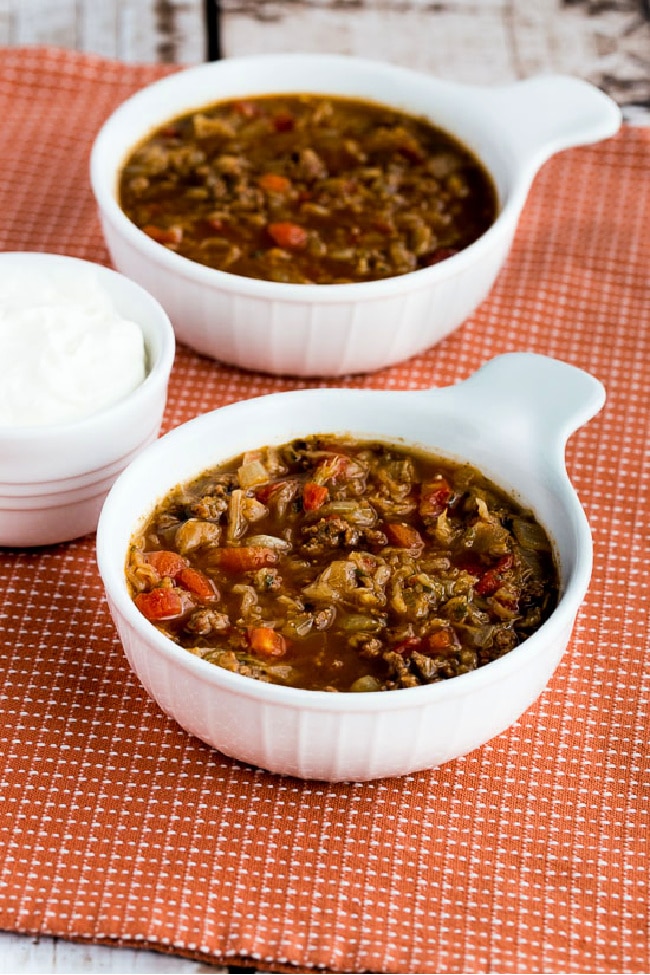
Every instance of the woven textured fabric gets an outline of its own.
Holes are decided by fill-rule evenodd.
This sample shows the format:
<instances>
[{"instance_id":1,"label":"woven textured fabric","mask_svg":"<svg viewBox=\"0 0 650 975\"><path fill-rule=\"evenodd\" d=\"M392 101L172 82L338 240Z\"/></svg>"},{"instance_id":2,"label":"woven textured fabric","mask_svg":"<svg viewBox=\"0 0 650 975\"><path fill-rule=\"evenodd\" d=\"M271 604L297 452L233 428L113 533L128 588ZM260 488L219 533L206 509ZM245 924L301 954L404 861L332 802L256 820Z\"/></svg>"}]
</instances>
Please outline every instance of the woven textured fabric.
<instances>
[{"instance_id":1,"label":"woven textured fabric","mask_svg":"<svg viewBox=\"0 0 650 975\"><path fill-rule=\"evenodd\" d=\"M224 757L182 731L150 701L129 669L107 611L95 562L94 537L43 550L0 550L0 929L83 940L140 945L220 963L242 959L261 968L358 972L648 972L648 809L650 733L648 418L650 411L650 130L630 127L604 143L561 153L546 163L534 181L508 261L488 299L459 330L425 354L379 373L332 381L328 385L412 389L457 382L498 353L521 349L549 354L588 370L604 382L608 396L604 411L570 439L567 464L592 526L596 551L592 584L562 663L541 698L510 730L461 760L401 779L333 786L276 777ZM122 99L171 68L120 64L55 48L0 50L0 249L53 251L108 263L88 179L90 145L101 123ZM234 400L319 383L241 373L178 347L164 429Z\"/></svg>"}]
</instances>

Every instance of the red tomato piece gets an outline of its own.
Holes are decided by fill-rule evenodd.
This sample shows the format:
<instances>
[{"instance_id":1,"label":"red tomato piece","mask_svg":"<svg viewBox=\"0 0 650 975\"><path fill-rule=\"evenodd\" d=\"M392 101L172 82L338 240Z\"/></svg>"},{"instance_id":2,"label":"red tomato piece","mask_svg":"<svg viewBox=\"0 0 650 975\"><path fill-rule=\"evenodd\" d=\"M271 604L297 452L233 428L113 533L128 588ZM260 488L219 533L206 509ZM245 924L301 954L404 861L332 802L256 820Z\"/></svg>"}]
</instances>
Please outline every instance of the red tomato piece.
<instances>
[{"instance_id":1,"label":"red tomato piece","mask_svg":"<svg viewBox=\"0 0 650 975\"><path fill-rule=\"evenodd\" d=\"M287 112L280 112L273 117L273 126L276 132L288 132L293 130L295 125L295 121L293 116Z\"/></svg>"},{"instance_id":2,"label":"red tomato piece","mask_svg":"<svg viewBox=\"0 0 650 975\"><path fill-rule=\"evenodd\" d=\"M328 491L325 486L314 482L308 482L304 484L303 493L303 503L306 511L311 511L319 509L325 503L328 498Z\"/></svg>"},{"instance_id":3,"label":"red tomato piece","mask_svg":"<svg viewBox=\"0 0 650 975\"><path fill-rule=\"evenodd\" d=\"M182 596L173 589L159 587L147 592L138 593L134 601L138 609L148 620L153 622L176 618L182 615L184 610Z\"/></svg>"},{"instance_id":4,"label":"red tomato piece","mask_svg":"<svg viewBox=\"0 0 650 975\"><path fill-rule=\"evenodd\" d=\"M291 189L291 181L286 177L279 174L269 172L264 174L260 177L258 182L260 187L267 192L286 193Z\"/></svg>"},{"instance_id":5,"label":"red tomato piece","mask_svg":"<svg viewBox=\"0 0 650 975\"><path fill-rule=\"evenodd\" d=\"M183 588L201 601L211 601L215 599L218 594L212 580L203 573L191 567L183 567L178 574L176 581Z\"/></svg>"},{"instance_id":6,"label":"red tomato piece","mask_svg":"<svg viewBox=\"0 0 650 975\"><path fill-rule=\"evenodd\" d=\"M267 504L274 493L286 482L280 481L262 485L254 488L255 497L263 504Z\"/></svg>"},{"instance_id":7,"label":"red tomato piece","mask_svg":"<svg viewBox=\"0 0 650 975\"><path fill-rule=\"evenodd\" d=\"M486 571L474 586L475 592L483 596L493 595L501 586L504 580L504 575L513 566L513 556L509 554L500 558L496 565Z\"/></svg>"},{"instance_id":8,"label":"red tomato piece","mask_svg":"<svg viewBox=\"0 0 650 975\"><path fill-rule=\"evenodd\" d=\"M188 560L176 552L165 550L157 550L145 554L145 559L152 567L156 572L160 578L168 577L175 580L182 569L188 565Z\"/></svg>"},{"instance_id":9,"label":"red tomato piece","mask_svg":"<svg viewBox=\"0 0 650 975\"><path fill-rule=\"evenodd\" d=\"M384 527L385 533L391 543L401 548L410 549L421 548L424 544L423 540L419 532L411 526L395 523L387 523Z\"/></svg>"},{"instance_id":10,"label":"red tomato piece","mask_svg":"<svg viewBox=\"0 0 650 975\"><path fill-rule=\"evenodd\" d=\"M304 248L307 242L307 233L305 229L299 225L291 222L279 222L268 224L267 229L269 234L275 243L281 248L299 250Z\"/></svg>"},{"instance_id":11,"label":"red tomato piece","mask_svg":"<svg viewBox=\"0 0 650 975\"><path fill-rule=\"evenodd\" d=\"M390 649L405 657L410 656L412 652L421 649L422 642L421 638L415 637L409 637L401 641Z\"/></svg>"},{"instance_id":12,"label":"red tomato piece","mask_svg":"<svg viewBox=\"0 0 650 975\"><path fill-rule=\"evenodd\" d=\"M244 571L273 566L279 561L279 554L274 550L267 547L242 547L238 548L229 548L215 549L211 557L214 562L226 571Z\"/></svg>"},{"instance_id":13,"label":"red tomato piece","mask_svg":"<svg viewBox=\"0 0 650 975\"><path fill-rule=\"evenodd\" d=\"M452 493L450 486L445 478L441 477L428 482L423 483L421 489L419 512L422 517L431 518L436 518L443 512L450 500Z\"/></svg>"},{"instance_id":14,"label":"red tomato piece","mask_svg":"<svg viewBox=\"0 0 650 975\"><path fill-rule=\"evenodd\" d=\"M272 657L276 657L284 655L287 649L287 644L285 639L281 634L269 627L262 627L250 627L247 632L249 643L254 652L264 656Z\"/></svg>"}]
</instances>

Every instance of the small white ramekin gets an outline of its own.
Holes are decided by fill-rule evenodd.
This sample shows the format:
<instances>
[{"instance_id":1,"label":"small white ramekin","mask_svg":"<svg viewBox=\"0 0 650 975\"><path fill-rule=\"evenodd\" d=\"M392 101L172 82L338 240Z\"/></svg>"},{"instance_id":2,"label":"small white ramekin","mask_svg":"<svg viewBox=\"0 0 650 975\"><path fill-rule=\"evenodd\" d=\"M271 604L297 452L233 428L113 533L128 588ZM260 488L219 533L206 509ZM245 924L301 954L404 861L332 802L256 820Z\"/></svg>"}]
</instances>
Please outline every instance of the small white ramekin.
<instances>
[{"instance_id":1,"label":"small white ramekin","mask_svg":"<svg viewBox=\"0 0 650 975\"><path fill-rule=\"evenodd\" d=\"M68 256L33 252L6 252L0 255L0 275L8 275L24 269L52 280L60 268L68 273L78 267L86 273L90 264L100 286L108 295L117 312L141 326L144 336L148 370L144 382L120 401L78 421L38 426L0 426L0 545L6 547L34 547L68 541L94 531L102 504L114 480L141 449L158 436L164 412L169 378L175 354L175 336L167 314L154 298L134 282L113 270Z\"/></svg>"},{"instance_id":2,"label":"small white ramekin","mask_svg":"<svg viewBox=\"0 0 650 975\"><path fill-rule=\"evenodd\" d=\"M600 409L605 399L602 385L587 373L556 360L527 353L515 353L494 358L467 380L451 387L414 392L322 388L281 393L236 403L182 424L140 454L114 484L102 511L97 532L97 558L110 609L129 661L150 696L185 729L231 757L278 773L328 781L363 780L404 774L440 764L471 751L512 725L543 691L564 652L589 583L592 565L592 542L587 519L565 469L564 450L568 436ZM536 633L507 655L471 673L428 686L365 694L317 692L268 684L224 670L185 651L163 635L138 612L130 596L124 573L129 541L164 495L174 486L243 451L319 432L407 443L471 463L532 508L552 538L560 571L561 593L557 609Z\"/></svg>"}]
</instances>

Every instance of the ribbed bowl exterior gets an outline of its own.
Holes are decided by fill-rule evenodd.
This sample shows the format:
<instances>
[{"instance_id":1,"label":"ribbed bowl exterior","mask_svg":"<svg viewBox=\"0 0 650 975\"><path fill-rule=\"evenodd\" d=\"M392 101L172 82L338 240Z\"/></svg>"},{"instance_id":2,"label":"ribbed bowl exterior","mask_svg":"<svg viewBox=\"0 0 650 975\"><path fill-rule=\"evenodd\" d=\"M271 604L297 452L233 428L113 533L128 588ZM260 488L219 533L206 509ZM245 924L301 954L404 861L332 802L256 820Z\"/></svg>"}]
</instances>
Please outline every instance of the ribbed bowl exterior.
<instances>
[{"instance_id":1,"label":"ribbed bowl exterior","mask_svg":"<svg viewBox=\"0 0 650 975\"><path fill-rule=\"evenodd\" d=\"M456 693L436 696L398 690L389 696L403 698L399 707L376 709L356 708L351 694L346 709L337 706L340 695L322 695L318 706L304 706L304 692L298 692L293 706L288 695L278 695L278 701L260 700L204 679L205 675L184 667L182 659L159 654L146 645L113 603L109 603L129 664L152 699L184 729L225 754L277 774L327 781L362 781L407 774L444 763L472 751L514 723L542 692L567 646L573 619L559 632L545 652L527 658L521 655L505 680L502 668L493 668L493 681L472 685L457 678ZM333 700L330 708L322 697Z\"/></svg>"},{"instance_id":2,"label":"ribbed bowl exterior","mask_svg":"<svg viewBox=\"0 0 650 975\"><path fill-rule=\"evenodd\" d=\"M120 454L104 467L66 478L38 482L0 483L0 545L11 547L36 546L60 543L85 535L95 530L102 506L115 480L137 454L156 439L160 429L165 400L164 391L158 398L158 404L152 411L153 423L141 439L129 443L127 451Z\"/></svg>"},{"instance_id":3,"label":"ribbed bowl exterior","mask_svg":"<svg viewBox=\"0 0 650 975\"><path fill-rule=\"evenodd\" d=\"M489 292L510 247L514 226L505 221L480 261L461 264L456 271L443 278L418 282L417 275L410 275L408 284L396 278L393 293L379 292L377 296L302 301L295 297L280 297L282 289L277 289L277 297L259 296L251 291L246 279L231 276L219 286L199 278L170 273L166 267L152 258L149 250L135 247L107 217L101 223L114 266L145 288L167 311L179 340L204 355L249 370L306 377L331 376L374 371L406 359L435 344L461 324Z\"/></svg>"}]
</instances>

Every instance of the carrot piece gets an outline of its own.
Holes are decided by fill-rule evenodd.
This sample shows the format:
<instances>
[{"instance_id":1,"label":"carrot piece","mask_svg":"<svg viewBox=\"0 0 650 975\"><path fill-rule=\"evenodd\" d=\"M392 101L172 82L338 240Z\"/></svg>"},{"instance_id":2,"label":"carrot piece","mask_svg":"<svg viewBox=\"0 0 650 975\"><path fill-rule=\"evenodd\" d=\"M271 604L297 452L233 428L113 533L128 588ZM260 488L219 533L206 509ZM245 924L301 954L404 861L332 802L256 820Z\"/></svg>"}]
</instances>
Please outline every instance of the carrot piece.
<instances>
[{"instance_id":1,"label":"carrot piece","mask_svg":"<svg viewBox=\"0 0 650 975\"><path fill-rule=\"evenodd\" d=\"M271 223L267 227L268 233L277 245L283 248L299 250L305 248L307 241L307 233L304 228L294 223L288 222Z\"/></svg>"},{"instance_id":2,"label":"carrot piece","mask_svg":"<svg viewBox=\"0 0 650 975\"><path fill-rule=\"evenodd\" d=\"M183 614L183 601L181 595L173 589L159 587L147 592L138 593L134 601L138 609L149 621L153 622L176 618Z\"/></svg>"},{"instance_id":3,"label":"carrot piece","mask_svg":"<svg viewBox=\"0 0 650 975\"><path fill-rule=\"evenodd\" d=\"M211 579L201 572L191 567L186 566L181 569L177 576L177 580L178 585L202 601L212 601L217 597L218 593Z\"/></svg>"},{"instance_id":4,"label":"carrot piece","mask_svg":"<svg viewBox=\"0 0 650 975\"><path fill-rule=\"evenodd\" d=\"M260 187L264 190L268 192L285 193L289 191L291 187L291 182L287 177L271 172L267 172L260 177L258 182Z\"/></svg>"},{"instance_id":5,"label":"carrot piece","mask_svg":"<svg viewBox=\"0 0 650 975\"><path fill-rule=\"evenodd\" d=\"M282 635L271 628L263 627L250 627L247 632L249 643L254 652L264 656L275 657L285 655L287 648L286 640Z\"/></svg>"},{"instance_id":6,"label":"carrot piece","mask_svg":"<svg viewBox=\"0 0 650 975\"><path fill-rule=\"evenodd\" d=\"M401 548L410 549L419 548L423 547L424 543L420 533L414 528L407 525L395 523L389 523L384 526L385 533L388 537L389 541Z\"/></svg>"},{"instance_id":7,"label":"carrot piece","mask_svg":"<svg viewBox=\"0 0 650 975\"><path fill-rule=\"evenodd\" d=\"M142 227L143 232L158 243L167 244L177 244L181 242L183 235L183 227L175 226L168 228L162 228L152 224L148 224Z\"/></svg>"},{"instance_id":8,"label":"carrot piece","mask_svg":"<svg viewBox=\"0 0 650 975\"><path fill-rule=\"evenodd\" d=\"M157 550L145 554L145 559L152 567L156 572L160 578L168 577L175 580L181 570L188 565L188 560L176 552L165 550Z\"/></svg>"},{"instance_id":9,"label":"carrot piece","mask_svg":"<svg viewBox=\"0 0 650 975\"><path fill-rule=\"evenodd\" d=\"M279 559L278 553L269 547L241 547L239 548L227 548L215 549L211 554L211 560L217 565L227 571L246 571L275 565Z\"/></svg>"},{"instance_id":10,"label":"carrot piece","mask_svg":"<svg viewBox=\"0 0 650 975\"><path fill-rule=\"evenodd\" d=\"M454 634L450 629L440 629L429 634L424 638L423 642L426 646L429 652L443 651L453 646L455 642L453 638Z\"/></svg>"},{"instance_id":11,"label":"carrot piece","mask_svg":"<svg viewBox=\"0 0 650 975\"><path fill-rule=\"evenodd\" d=\"M311 511L319 509L325 503L328 498L328 489L323 485L311 481L304 484L303 492L303 504L306 511Z\"/></svg>"}]
</instances>

